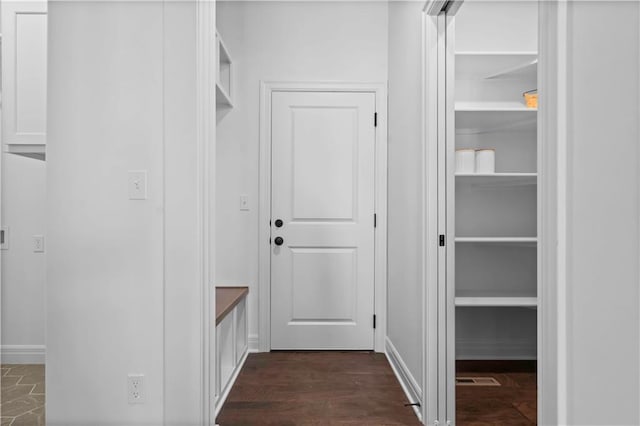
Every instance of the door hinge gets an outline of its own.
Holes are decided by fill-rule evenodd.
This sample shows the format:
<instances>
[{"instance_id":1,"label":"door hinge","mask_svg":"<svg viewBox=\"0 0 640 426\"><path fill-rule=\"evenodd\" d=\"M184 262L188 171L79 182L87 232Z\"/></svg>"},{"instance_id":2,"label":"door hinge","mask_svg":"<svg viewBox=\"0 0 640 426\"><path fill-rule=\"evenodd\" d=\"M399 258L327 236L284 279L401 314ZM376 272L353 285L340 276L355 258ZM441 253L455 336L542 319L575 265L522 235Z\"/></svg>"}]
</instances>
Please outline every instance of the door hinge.
<instances>
[{"instance_id":1,"label":"door hinge","mask_svg":"<svg viewBox=\"0 0 640 426\"><path fill-rule=\"evenodd\" d=\"M443 234L439 235L439 246L445 246L445 236L446 235Z\"/></svg>"},{"instance_id":2,"label":"door hinge","mask_svg":"<svg viewBox=\"0 0 640 426\"><path fill-rule=\"evenodd\" d=\"M378 116L376 111L374 114L374 127L377 127L377 118Z\"/></svg>"},{"instance_id":3,"label":"door hinge","mask_svg":"<svg viewBox=\"0 0 640 426\"><path fill-rule=\"evenodd\" d=\"M376 316L374 313L373 318L373 328L376 329Z\"/></svg>"},{"instance_id":4,"label":"door hinge","mask_svg":"<svg viewBox=\"0 0 640 426\"><path fill-rule=\"evenodd\" d=\"M377 227L377 214L374 213L374 228Z\"/></svg>"}]
</instances>

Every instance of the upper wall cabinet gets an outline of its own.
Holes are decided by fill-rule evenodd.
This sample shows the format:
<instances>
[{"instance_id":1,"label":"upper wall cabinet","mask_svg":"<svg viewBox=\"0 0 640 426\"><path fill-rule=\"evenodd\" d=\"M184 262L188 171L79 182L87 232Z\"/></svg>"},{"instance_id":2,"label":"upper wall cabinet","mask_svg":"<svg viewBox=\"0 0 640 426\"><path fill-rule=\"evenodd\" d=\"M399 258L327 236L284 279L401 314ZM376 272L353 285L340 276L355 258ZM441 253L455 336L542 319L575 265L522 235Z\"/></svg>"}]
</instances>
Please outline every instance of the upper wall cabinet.
<instances>
[{"instance_id":1,"label":"upper wall cabinet","mask_svg":"<svg viewBox=\"0 0 640 426\"><path fill-rule=\"evenodd\" d=\"M2 7L2 137L5 151L30 154L32 156L43 155L46 142L47 47L47 2L2 2Z\"/></svg>"}]
</instances>

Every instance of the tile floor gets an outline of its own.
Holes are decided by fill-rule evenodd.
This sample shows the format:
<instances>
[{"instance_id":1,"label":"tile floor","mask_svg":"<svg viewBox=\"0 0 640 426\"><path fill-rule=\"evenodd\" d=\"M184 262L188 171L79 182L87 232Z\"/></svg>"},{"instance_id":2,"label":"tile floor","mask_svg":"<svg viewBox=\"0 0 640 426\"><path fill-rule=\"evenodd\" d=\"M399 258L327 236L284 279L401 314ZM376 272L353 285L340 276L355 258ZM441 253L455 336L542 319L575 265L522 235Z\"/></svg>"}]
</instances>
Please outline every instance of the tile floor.
<instances>
[{"instance_id":1,"label":"tile floor","mask_svg":"<svg viewBox=\"0 0 640 426\"><path fill-rule=\"evenodd\" d=\"M0 406L1 426L38 426L45 425L45 375L44 365L24 365L2 364L0 382L1 387Z\"/></svg>"}]
</instances>

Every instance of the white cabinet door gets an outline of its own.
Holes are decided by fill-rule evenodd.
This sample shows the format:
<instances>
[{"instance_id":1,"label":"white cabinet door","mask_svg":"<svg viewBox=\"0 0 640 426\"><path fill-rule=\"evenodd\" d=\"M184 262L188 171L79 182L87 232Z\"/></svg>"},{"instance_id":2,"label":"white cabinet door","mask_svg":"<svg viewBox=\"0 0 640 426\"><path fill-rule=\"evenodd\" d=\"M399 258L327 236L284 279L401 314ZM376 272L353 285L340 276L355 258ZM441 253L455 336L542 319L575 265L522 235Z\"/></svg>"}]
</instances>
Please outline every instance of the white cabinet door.
<instances>
[{"instance_id":1,"label":"white cabinet door","mask_svg":"<svg viewBox=\"0 0 640 426\"><path fill-rule=\"evenodd\" d=\"M275 92L272 96L272 219L271 292L271 349L374 349L373 315L374 311L374 229L375 95L371 93Z\"/></svg>"},{"instance_id":2,"label":"white cabinet door","mask_svg":"<svg viewBox=\"0 0 640 426\"><path fill-rule=\"evenodd\" d=\"M47 3L26 1L22 2L15 1L3 2L2 2L2 134L4 144L44 145L46 141L47 49Z\"/></svg>"}]
</instances>

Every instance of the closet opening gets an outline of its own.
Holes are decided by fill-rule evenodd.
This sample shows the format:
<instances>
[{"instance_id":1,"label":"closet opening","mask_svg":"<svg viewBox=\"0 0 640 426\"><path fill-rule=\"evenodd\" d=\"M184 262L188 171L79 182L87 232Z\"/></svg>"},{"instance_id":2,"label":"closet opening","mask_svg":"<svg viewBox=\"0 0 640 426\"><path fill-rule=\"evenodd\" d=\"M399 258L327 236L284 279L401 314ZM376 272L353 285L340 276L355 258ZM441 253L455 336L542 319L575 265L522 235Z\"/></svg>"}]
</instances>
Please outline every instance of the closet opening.
<instances>
[{"instance_id":1,"label":"closet opening","mask_svg":"<svg viewBox=\"0 0 640 426\"><path fill-rule=\"evenodd\" d=\"M450 21L452 40L447 38L447 48L454 48L453 134L448 149L454 160L453 183L448 189L455 208L446 215L454 223L453 278L446 283L453 289L455 318L455 416L457 424L494 421L502 424L537 425L537 395L538 211L537 107L538 19L537 2L500 2L466 1Z\"/></svg>"},{"instance_id":2,"label":"closet opening","mask_svg":"<svg viewBox=\"0 0 640 426\"><path fill-rule=\"evenodd\" d=\"M446 245L439 248L438 288L443 296L437 317L444 324L439 331L446 343L440 343L439 374L447 384L446 401L439 407L446 407L446 420L459 425L474 423L533 425L538 422L539 273L540 241L538 112L538 1L465 0L453 7L444 5L437 14L428 13L437 30L437 78L439 91L438 121L446 130L437 136L438 234L446 234Z\"/></svg>"}]
</instances>

